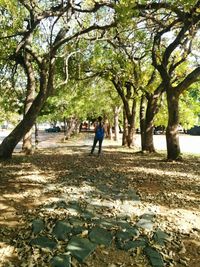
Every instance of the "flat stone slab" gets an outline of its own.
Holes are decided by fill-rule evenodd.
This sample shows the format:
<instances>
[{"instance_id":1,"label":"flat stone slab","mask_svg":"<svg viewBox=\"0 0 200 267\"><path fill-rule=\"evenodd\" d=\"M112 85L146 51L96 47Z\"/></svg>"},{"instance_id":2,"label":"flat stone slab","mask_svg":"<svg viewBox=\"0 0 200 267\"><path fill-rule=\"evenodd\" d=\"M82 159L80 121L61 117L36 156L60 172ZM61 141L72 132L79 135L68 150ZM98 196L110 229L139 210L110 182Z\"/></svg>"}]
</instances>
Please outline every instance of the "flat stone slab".
<instances>
[{"instance_id":1,"label":"flat stone slab","mask_svg":"<svg viewBox=\"0 0 200 267\"><path fill-rule=\"evenodd\" d=\"M55 257L50 261L50 266L53 267L71 267L71 259L70 255L59 255Z\"/></svg>"},{"instance_id":2,"label":"flat stone slab","mask_svg":"<svg viewBox=\"0 0 200 267\"><path fill-rule=\"evenodd\" d=\"M107 229L111 229L117 226L117 222L115 220L103 219L97 219L92 221L96 224L94 225L97 225L103 227Z\"/></svg>"},{"instance_id":3,"label":"flat stone slab","mask_svg":"<svg viewBox=\"0 0 200 267\"><path fill-rule=\"evenodd\" d=\"M119 231L118 233L117 231L116 238L118 240L120 240L124 242L127 241L131 240L133 236L132 235L130 232L126 231Z\"/></svg>"},{"instance_id":4,"label":"flat stone slab","mask_svg":"<svg viewBox=\"0 0 200 267\"><path fill-rule=\"evenodd\" d=\"M34 234L38 234L39 233L43 230L44 230L45 226L44 221L40 219L35 219L34 221L33 219L32 226L32 230Z\"/></svg>"},{"instance_id":5,"label":"flat stone slab","mask_svg":"<svg viewBox=\"0 0 200 267\"><path fill-rule=\"evenodd\" d=\"M122 229L126 229L132 227L126 220L117 220L117 225L121 227Z\"/></svg>"},{"instance_id":6,"label":"flat stone slab","mask_svg":"<svg viewBox=\"0 0 200 267\"><path fill-rule=\"evenodd\" d=\"M161 246L165 245L166 242L169 241L170 237L167 233L164 232L159 229L154 233L153 238L153 240Z\"/></svg>"},{"instance_id":7,"label":"flat stone slab","mask_svg":"<svg viewBox=\"0 0 200 267\"><path fill-rule=\"evenodd\" d=\"M148 258L152 266L153 267L164 267L164 263L161 255L158 251L151 247L146 247L144 250L144 251Z\"/></svg>"},{"instance_id":8,"label":"flat stone slab","mask_svg":"<svg viewBox=\"0 0 200 267\"><path fill-rule=\"evenodd\" d=\"M62 220L64 221L57 221L55 226L53 230L53 235L59 240L66 240L69 236L70 232L71 234L72 228L70 224L67 220Z\"/></svg>"},{"instance_id":9,"label":"flat stone slab","mask_svg":"<svg viewBox=\"0 0 200 267\"><path fill-rule=\"evenodd\" d=\"M126 231L120 231L116 233L116 245L118 249L122 249L123 250L126 243L132 239L132 234Z\"/></svg>"},{"instance_id":10,"label":"flat stone slab","mask_svg":"<svg viewBox=\"0 0 200 267\"><path fill-rule=\"evenodd\" d=\"M153 229L153 225L154 225L153 221L154 217L154 214L145 214L143 215L142 215L140 219L137 223L136 226L144 229L152 231Z\"/></svg>"},{"instance_id":11,"label":"flat stone slab","mask_svg":"<svg viewBox=\"0 0 200 267\"><path fill-rule=\"evenodd\" d=\"M109 246L112 242L113 237L111 233L108 231L104 229L99 227L95 227L95 229L94 227L90 233L89 232L89 237L91 241L97 244L102 245Z\"/></svg>"},{"instance_id":12,"label":"flat stone slab","mask_svg":"<svg viewBox=\"0 0 200 267\"><path fill-rule=\"evenodd\" d=\"M133 237L134 239L139 236L140 232L139 231L136 227L130 227L125 230L132 235L132 239Z\"/></svg>"},{"instance_id":13,"label":"flat stone slab","mask_svg":"<svg viewBox=\"0 0 200 267\"><path fill-rule=\"evenodd\" d=\"M148 244L146 239L144 238L140 238L140 239L132 241L127 241L129 242L125 243L123 249L127 251L132 249L133 250L137 248L137 247L141 247L143 248L147 246L147 244Z\"/></svg>"},{"instance_id":14,"label":"flat stone slab","mask_svg":"<svg viewBox=\"0 0 200 267\"><path fill-rule=\"evenodd\" d=\"M69 242L67 246L67 250L80 262L84 262L87 257L95 250L96 246L97 245L93 243L88 240L89 239L78 237L73 237Z\"/></svg>"},{"instance_id":15,"label":"flat stone slab","mask_svg":"<svg viewBox=\"0 0 200 267\"><path fill-rule=\"evenodd\" d=\"M44 236L40 236L42 237L38 237L34 239L33 238L30 242L30 245L35 246L37 246L41 248L47 248L51 250L55 249L57 247L57 243L54 241Z\"/></svg>"},{"instance_id":16,"label":"flat stone slab","mask_svg":"<svg viewBox=\"0 0 200 267\"><path fill-rule=\"evenodd\" d=\"M82 233L86 228L84 225L85 222L82 220L81 220L77 217L71 217L73 218L69 218L69 221L72 227L72 233L76 235Z\"/></svg>"}]
</instances>

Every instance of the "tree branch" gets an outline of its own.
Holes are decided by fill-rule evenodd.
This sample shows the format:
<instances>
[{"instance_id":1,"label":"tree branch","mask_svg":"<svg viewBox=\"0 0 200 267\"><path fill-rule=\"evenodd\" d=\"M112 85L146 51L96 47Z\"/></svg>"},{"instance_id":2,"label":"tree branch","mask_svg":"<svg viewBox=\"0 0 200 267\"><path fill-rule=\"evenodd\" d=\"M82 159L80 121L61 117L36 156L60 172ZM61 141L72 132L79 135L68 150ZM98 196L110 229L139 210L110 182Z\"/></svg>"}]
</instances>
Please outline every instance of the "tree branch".
<instances>
[{"instance_id":1,"label":"tree branch","mask_svg":"<svg viewBox=\"0 0 200 267\"><path fill-rule=\"evenodd\" d=\"M185 77L185 79L175 87L174 88L175 92L176 90L178 94L180 94L186 89L193 83L198 80L199 77L200 79L200 66L199 66L195 69Z\"/></svg>"},{"instance_id":2,"label":"tree branch","mask_svg":"<svg viewBox=\"0 0 200 267\"><path fill-rule=\"evenodd\" d=\"M36 52L34 52L30 46L26 46L25 50L34 58L39 66L40 68L42 63L42 59L38 54L37 56Z\"/></svg>"},{"instance_id":3,"label":"tree branch","mask_svg":"<svg viewBox=\"0 0 200 267\"><path fill-rule=\"evenodd\" d=\"M69 37L64 38L57 42L55 44L52 49L52 50L56 50L55 51L61 46L65 43L68 42L73 39L80 36L90 32L94 30L105 30L111 27L117 26L116 25L116 23L114 22L108 25L100 26L96 24L94 24L91 26L87 28L80 30L82 31L77 32L71 36Z\"/></svg>"},{"instance_id":4,"label":"tree branch","mask_svg":"<svg viewBox=\"0 0 200 267\"><path fill-rule=\"evenodd\" d=\"M177 14L180 19L184 20L184 17L185 13L183 12L176 6L166 2L160 2L162 3L157 3L141 4L137 4L136 7L137 8L140 10L156 10L165 9L170 10Z\"/></svg>"}]
</instances>

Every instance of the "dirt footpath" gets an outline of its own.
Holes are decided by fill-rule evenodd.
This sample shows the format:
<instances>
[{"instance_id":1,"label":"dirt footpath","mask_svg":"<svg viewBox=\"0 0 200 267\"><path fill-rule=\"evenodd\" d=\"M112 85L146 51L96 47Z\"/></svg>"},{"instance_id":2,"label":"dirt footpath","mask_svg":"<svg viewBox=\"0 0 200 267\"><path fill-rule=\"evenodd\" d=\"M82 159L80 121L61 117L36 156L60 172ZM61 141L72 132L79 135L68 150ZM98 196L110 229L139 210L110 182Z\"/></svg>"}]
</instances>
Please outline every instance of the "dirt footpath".
<instances>
[{"instance_id":1,"label":"dirt footpath","mask_svg":"<svg viewBox=\"0 0 200 267\"><path fill-rule=\"evenodd\" d=\"M184 134L180 134L179 139L181 151L182 153L191 154L195 154L200 155L200 136L195 136ZM55 147L59 145L63 145L62 141L63 139L63 133L47 133L43 131L39 131L39 148L51 147ZM73 137L70 141L69 139L65 144L72 144L76 146L92 146L93 139L94 133L88 132L82 134L82 137L74 142L74 138ZM166 151L166 136L164 135L154 135L154 141L155 149L158 151ZM120 134L120 137L118 141L111 140L107 139L104 139L103 146L121 146L122 142L122 134ZM135 142L136 150L140 150L141 148L141 138L139 134L137 134L136 137Z\"/></svg>"}]
</instances>

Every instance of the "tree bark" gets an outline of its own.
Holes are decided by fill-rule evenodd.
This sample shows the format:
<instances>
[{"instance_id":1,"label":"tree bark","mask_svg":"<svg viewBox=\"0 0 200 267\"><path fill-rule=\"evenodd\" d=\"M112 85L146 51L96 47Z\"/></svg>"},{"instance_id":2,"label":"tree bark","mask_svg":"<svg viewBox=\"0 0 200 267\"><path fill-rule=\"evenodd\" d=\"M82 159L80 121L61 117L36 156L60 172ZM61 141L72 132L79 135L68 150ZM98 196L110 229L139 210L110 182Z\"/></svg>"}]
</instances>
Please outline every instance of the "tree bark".
<instances>
[{"instance_id":1,"label":"tree bark","mask_svg":"<svg viewBox=\"0 0 200 267\"><path fill-rule=\"evenodd\" d=\"M128 129L128 123L125 111L123 108L123 131L122 142L122 146L126 146L127 145L127 141Z\"/></svg>"},{"instance_id":2,"label":"tree bark","mask_svg":"<svg viewBox=\"0 0 200 267\"><path fill-rule=\"evenodd\" d=\"M144 146L144 150L150 152L150 153L155 152L154 144L153 140L154 122L153 124L154 118L155 116L158 111L158 99L159 95L150 95L148 98L146 113L145 124L145 129Z\"/></svg>"},{"instance_id":3,"label":"tree bark","mask_svg":"<svg viewBox=\"0 0 200 267\"><path fill-rule=\"evenodd\" d=\"M114 139L115 141L119 141L119 114L121 107L119 107L115 106L114 109L114 127L115 135Z\"/></svg>"},{"instance_id":4,"label":"tree bark","mask_svg":"<svg viewBox=\"0 0 200 267\"><path fill-rule=\"evenodd\" d=\"M22 120L16 127L3 141L0 146L0 159L6 160L12 157L12 152L13 154L14 149L18 143L30 129L31 129L34 124L39 113L49 95L52 93L53 87L53 80L55 64L54 63L50 64L48 64L44 61L42 65L42 68L40 74L40 89L38 95L37 95L28 111L24 116ZM48 67L48 72L47 70Z\"/></svg>"},{"instance_id":5,"label":"tree bark","mask_svg":"<svg viewBox=\"0 0 200 267\"><path fill-rule=\"evenodd\" d=\"M128 123L128 131L127 140L127 144L129 148L135 145L135 127L136 111L136 102L137 101L133 100L132 107L132 111L131 115L127 117Z\"/></svg>"},{"instance_id":6,"label":"tree bark","mask_svg":"<svg viewBox=\"0 0 200 267\"><path fill-rule=\"evenodd\" d=\"M32 127L33 126L38 115L46 99L45 95L39 94L38 94L31 107L25 115L23 119L16 127L3 141L0 146L0 158L3 159L8 159L12 157L12 152L13 154L14 149L18 143L23 137Z\"/></svg>"},{"instance_id":7,"label":"tree bark","mask_svg":"<svg viewBox=\"0 0 200 267\"><path fill-rule=\"evenodd\" d=\"M29 54L26 53L25 55L24 66L25 71L27 75L27 87L25 103L24 110L24 114L26 114L31 106L33 102L35 93L35 82L34 71L30 62L31 59ZM23 141L22 150L27 154L31 154L32 150L32 129L30 129L25 135L23 139Z\"/></svg>"},{"instance_id":8,"label":"tree bark","mask_svg":"<svg viewBox=\"0 0 200 267\"><path fill-rule=\"evenodd\" d=\"M67 138L67 120L65 116L64 116L63 120L64 124L64 142Z\"/></svg>"},{"instance_id":9,"label":"tree bark","mask_svg":"<svg viewBox=\"0 0 200 267\"><path fill-rule=\"evenodd\" d=\"M136 107L136 101L134 89L132 83L128 82L127 82L123 85L122 81L116 79L112 79L112 81L118 93L122 100L124 109L123 115L124 119L124 129L123 136L122 145L128 145L128 147L134 146L135 140L134 141L135 129ZM126 96L125 93L124 88L126 88Z\"/></svg>"},{"instance_id":10,"label":"tree bark","mask_svg":"<svg viewBox=\"0 0 200 267\"><path fill-rule=\"evenodd\" d=\"M79 125L77 119L73 117L72 117L68 119L67 122L67 129L66 140L68 140L74 132L77 132L78 134L79 129Z\"/></svg>"},{"instance_id":11,"label":"tree bark","mask_svg":"<svg viewBox=\"0 0 200 267\"><path fill-rule=\"evenodd\" d=\"M142 95L140 103L140 126L141 142L141 150L144 151L145 149L145 114L146 104L145 97L146 96Z\"/></svg>"},{"instance_id":12,"label":"tree bark","mask_svg":"<svg viewBox=\"0 0 200 267\"><path fill-rule=\"evenodd\" d=\"M180 157L180 152L179 137L178 133L179 115L179 95L174 93L172 90L167 90L167 96L168 116L168 125L166 131L167 152L167 156L168 160L178 160Z\"/></svg>"},{"instance_id":13,"label":"tree bark","mask_svg":"<svg viewBox=\"0 0 200 267\"><path fill-rule=\"evenodd\" d=\"M164 90L163 84L161 83L153 93L146 93L147 105L146 109L145 118L143 118L144 114L143 113L145 108L143 99L141 99L141 124L142 122L141 130L141 134L143 134L142 139L142 151L155 152L155 149L153 140L154 124L154 120L155 116L158 112L160 107L159 102L159 101ZM153 82L154 78L154 73L153 73L149 81L148 85L149 85ZM142 129L144 129L144 134L142 131Z\"/></svg>"},{"instance_id":14,"label":"tree bark","mask_svg":"<svg viewBox=\"0 0 200 267\"><path fill-rule=\"evenodd\" d=\"M39 148L38 147L39 140L38 139L38 126L36 121L34 125L35 127L35 149Z\"/></svg>"}]
</instances>

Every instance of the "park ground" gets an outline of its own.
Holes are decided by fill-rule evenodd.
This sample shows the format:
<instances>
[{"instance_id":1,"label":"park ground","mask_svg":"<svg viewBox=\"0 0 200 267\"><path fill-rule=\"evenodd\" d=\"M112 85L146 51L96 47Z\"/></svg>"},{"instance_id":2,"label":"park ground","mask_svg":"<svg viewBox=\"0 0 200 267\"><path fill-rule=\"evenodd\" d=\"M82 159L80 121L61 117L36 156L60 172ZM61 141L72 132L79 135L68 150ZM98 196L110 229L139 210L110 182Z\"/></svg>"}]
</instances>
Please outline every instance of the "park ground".
<instances>
[{"instance_id":1,"label":"park ground","mask_svg":"<svg viewBox=\"0 0 200 267\"><path fill-rule=\"evenodd\" d=\"M200 161L199 154L184 154L181 162L169 162L165 160L166 156L163 151L153 154L142 154L137 150L123 148L118 144L105 139L103 153L99 158L96 154L89 156L92 140L92 134L83 133L65 142L62 142L62 134L46 134L41 137L39 147L33 155L25 156L16 149L12 160L0 163L0 175L1 179L0 190L0 266L50 266L49 262L58 255L64 255L68 243L75 235L81 238L88 239L93 227L99 226L107 231L112 237L112 242L106 245L100 244L82 263L75 257L71 258L71 267L85 266L96 267L127 267L131 266L146 267L155 266L200 267ZM130 242L125 239L123 233L130 233L129 229L137 229L137 233L130 241L145 241L157 254L159 265L155 265L143 246L137 246L129 250L124 247ZM53 233L58 222L68 219L74 228L74 222L81 224L80 231L67 236L65 240L59 240ZM42 236L55 241L57 245L55 249L43 248L34 243L37 238ZM44 227L40 231L34 230L34 222L44 222ZM157 233L161 233L160 240L154 238ZM196 138L194 148L200 146Z\"/></svg>"}]
</instances>

